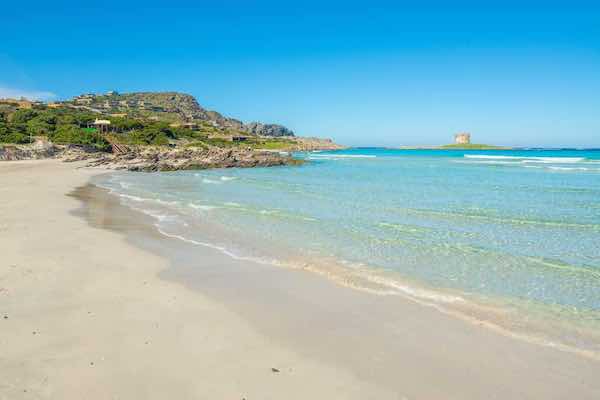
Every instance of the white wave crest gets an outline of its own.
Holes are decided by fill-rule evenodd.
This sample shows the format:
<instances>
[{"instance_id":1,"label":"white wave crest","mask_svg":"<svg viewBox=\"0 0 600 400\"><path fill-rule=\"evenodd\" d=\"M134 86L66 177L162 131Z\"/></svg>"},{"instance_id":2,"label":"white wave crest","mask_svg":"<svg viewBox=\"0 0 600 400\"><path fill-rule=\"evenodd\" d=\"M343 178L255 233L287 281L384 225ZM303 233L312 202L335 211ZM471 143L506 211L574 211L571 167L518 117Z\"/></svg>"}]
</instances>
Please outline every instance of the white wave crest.
<instances>
[{"instance_id":1,"label":"white wave crest","mask_svg":"<svg viewBox=\"0 0 600 400\"><path fill-rule=\"evenodd\" d=\"M202 183L209 184L220 184L223 182L214 180L207 178L203 178L202 181Z\"/></svg>"},{"instance_id":2,"label":"white wave crest","mask_svg":"<svg viewBox=\"0 0 600 400\"><path fill-rule=\"evenodd\" d=\"M479 155L464 155L465 158L473 159L496 160L510 160L523 162L536 163L569 163L569 164L581 162L587 159L583 157L551 157L529 156L513 156Z\"/></svg>"},{"instance_id":3,"label":"white wave crest","mask_svg":"<svg viewBox=\"0 0 600 400\"><path fill-rule=\"evenodd\" d=\"M358 154L354 155L348 154L312 154L311 157L318 158L374 158L378 157L374 155L368 155Z\"/></svg>"},{"instance_id":4,"label":"white wave crest","mask_svg":"<svg viewBox=\"0 0 600 400\"><path fill-rule=\"evenodd\" d=\"M147 202L170 206L174 206L178 204L176 201L167 201L159 199L148 198L144 198L133 195L123 193L113 192L115 193L122 198L136 202Z\"/></svg>"},{"instance_id":5,"label":"white wave crest","mask_svg":"<svg viewBox=\"0 0 600 400\"><path fill-rule=\"evenodd\" d=\"M206 211L209 211L217 208L219 207L214 206L191 203L188 203L188 206L195 209Z\"/></svg>"},{"instance_id":6,"label":"white wave crest","mask_svg":"<svg viewBox=\"0 0 600 400\"><path fill-rule=\"evenodd\" d=\"M564 167L554 166L550 166L546 168L553 170L566 171L600 171L599 169L582 167Z\"/></svg>"}]
</instances>

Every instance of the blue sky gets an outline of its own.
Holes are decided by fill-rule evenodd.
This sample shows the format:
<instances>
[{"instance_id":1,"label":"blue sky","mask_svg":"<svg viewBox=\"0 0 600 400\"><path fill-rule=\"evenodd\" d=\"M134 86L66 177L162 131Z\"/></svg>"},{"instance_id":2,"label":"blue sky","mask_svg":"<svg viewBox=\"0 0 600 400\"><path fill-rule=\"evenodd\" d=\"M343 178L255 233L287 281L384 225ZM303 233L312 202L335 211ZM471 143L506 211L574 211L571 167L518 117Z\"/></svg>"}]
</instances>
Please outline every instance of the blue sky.
<instances>
[{"instance_id":1,"label":"blue sky","mask_svg":"<svg viewBox=\"0 0 600 400\"><path fill-rule=\"evenodd\" d=\"M311 1L299 2L269 1L71 2L59 1L7 2L0 13L0 96L22 94L31 96L65 98L84 92L118 91L181 91L195 95L202 105L239 119L282 123L302 135L326 136L349 145L388 145L442 144L450 141L455 131L471 131L476 142L528 146L577 146L600 147L600 6L590 2L513 2L451 1L396 2Z\"/></svg>"}]
</instances>

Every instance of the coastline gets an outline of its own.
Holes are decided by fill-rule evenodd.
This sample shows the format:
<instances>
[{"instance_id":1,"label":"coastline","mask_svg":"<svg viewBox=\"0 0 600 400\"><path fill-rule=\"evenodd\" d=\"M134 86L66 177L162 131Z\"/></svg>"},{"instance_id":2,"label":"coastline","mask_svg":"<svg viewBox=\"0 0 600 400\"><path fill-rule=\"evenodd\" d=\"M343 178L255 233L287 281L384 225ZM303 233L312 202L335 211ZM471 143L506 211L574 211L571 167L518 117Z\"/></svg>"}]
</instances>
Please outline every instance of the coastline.
<instances>
[{"instance_id":1,"label":"coastline","mask_svg":"<svg viewBox=\"0 0 600 400\"><path fill-rule=\"evenodd\" d=\"M594 378L600 370L600 363L571 354L515 340L400 298L376 296L342 287L313 274L228 258L219 252L159 236L148 218L119 204L118 199L90 185L76 191L84 206L65 194L82 185L99 170L74 170L73 165L52 161L0 164L0 174L7 178L11 201L2 212L8 223L2 227L2 235L11 239L16 251L10 252L2 286L11 288L0 293L7 299L8 353L0 362L3 370L9 371L9 385L0 386L0 398L56 397L75 398L97 387L114 392L97 394L154 397L208 396L212 398L418 398L598 398L600 386ZM28 263L28 274L12 272L22 263ZM112 354L101 361L89 361L91 355ZM99 318L101 322L85 313L88 307ZM176 367L166 369L162 356ZM79 377L77 388L66 381ZM32 213L18 213L25 207ZM144 341L150 329L153 337ZM73 286L84 289L73 293Z\"/></svg>"}]
</instances>

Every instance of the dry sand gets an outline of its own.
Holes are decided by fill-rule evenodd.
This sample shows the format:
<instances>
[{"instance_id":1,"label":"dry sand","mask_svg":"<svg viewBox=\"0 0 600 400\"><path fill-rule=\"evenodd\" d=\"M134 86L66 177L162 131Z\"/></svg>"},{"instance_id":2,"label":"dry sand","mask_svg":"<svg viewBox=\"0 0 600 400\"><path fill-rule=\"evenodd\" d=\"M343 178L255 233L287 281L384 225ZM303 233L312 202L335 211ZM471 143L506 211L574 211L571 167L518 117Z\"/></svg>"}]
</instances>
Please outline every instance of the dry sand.
<instances>
[{"instance_id":1,"label":"dry sand","mask_svg":"<svg viewBox=\"0 0 600 400\"><path fill-rule=\"evenodd\" d=\"M159 236L143 216L123 207L112 197L93 187L77 191L86 201L82 210L80 200L67 194L84 185L92 175L102 172L49 160L0 164L0 399L478 399L600 399L600 363L577 355L512 339L400 298L377 296L342 287L309 273L232 260L213 250L191 246Z\"/></svg>"}]
</instances>

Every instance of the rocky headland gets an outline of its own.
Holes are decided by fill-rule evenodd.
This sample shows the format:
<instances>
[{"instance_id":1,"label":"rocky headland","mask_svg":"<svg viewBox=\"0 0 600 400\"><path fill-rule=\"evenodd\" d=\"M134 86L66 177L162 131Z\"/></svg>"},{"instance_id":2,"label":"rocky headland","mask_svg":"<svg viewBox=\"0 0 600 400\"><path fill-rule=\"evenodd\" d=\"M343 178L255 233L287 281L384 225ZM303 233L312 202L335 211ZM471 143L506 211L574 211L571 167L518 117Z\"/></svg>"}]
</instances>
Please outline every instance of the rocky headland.
<instances>
[{"instance_id":1,"label":"rocky headland","mask_svg":"<svg viewBox=\"0 0 600 400\"><path fill-rule=\"evenodd\" d=\"M0 160L14 160L56 158L66 160L88 160L90 165L137 171L168 171L190 169L295 165L303 162L290 156L291 151L335 150L345 148L328 139L296 136L293 131L279 124L253 122L245 123L202 107L192 95L175 92L148 92L118 93L113 91L103 94L83 94L68 100L48 103L7 100L0 101L0 144Z\"/></svg>"}]
</instances>

